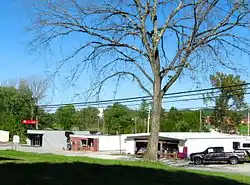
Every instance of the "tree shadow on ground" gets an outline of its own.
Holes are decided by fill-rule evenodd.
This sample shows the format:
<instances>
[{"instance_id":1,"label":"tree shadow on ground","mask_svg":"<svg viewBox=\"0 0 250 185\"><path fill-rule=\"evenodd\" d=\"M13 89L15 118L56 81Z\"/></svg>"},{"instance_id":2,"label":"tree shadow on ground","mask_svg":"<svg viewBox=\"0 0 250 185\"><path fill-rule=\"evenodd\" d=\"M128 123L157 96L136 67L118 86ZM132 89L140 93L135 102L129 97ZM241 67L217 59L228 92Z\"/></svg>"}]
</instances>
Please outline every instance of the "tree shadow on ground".
<instances>
[{"instance_id":1,"label":"tree shadow on ground","mask_svg":"<svg viewBox=\"0 0 250 185\"><path fill-rule=\"evenodd\" d=\"M101 185L106 184L113 185L111 184L122 185L180 185L184 184L197 185L244 185L241 183L221 177L209 176L181 171L161 170L148 168L111 165L104 165L81 163L60 163L56 164L44 163L5 163L0 165L0 174L1 184L6 185L53 185L75 185L73 184L82 185Z\"/></svg>"},{"instance_id":2,"label":"tree shadow on ground","mask_svg":"<svg viewBox=\"0 0 250 185\"><path fill-rule=\"evenodd\" d=\"M0 161L16 161L20 159L18 159L12 158L4 157L0 157Z\"/></svg>"}]
</instances>

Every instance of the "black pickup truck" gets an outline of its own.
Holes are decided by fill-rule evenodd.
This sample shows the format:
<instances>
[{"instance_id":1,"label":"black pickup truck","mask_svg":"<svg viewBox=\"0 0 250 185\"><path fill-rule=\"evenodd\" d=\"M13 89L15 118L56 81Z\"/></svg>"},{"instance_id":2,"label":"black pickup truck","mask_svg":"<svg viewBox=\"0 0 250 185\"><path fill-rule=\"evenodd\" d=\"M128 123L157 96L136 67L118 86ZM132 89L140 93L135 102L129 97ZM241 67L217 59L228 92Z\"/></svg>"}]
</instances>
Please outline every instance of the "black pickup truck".
<instances>
[{"instance_id":1,"label":"black pickup truck","mask_svg":"<svg viewBox=\"0 0 250 185\"><path fill-rule=\"evenodd\" d=\"M211 163L215 162L217 163L221 162L225 162L235 165L239 163L244 163L245 159L245 157L244 153L225 152L223 147L210 147L205 150L205 151L197 153L194 153L190 154L190 160L194 162L194 164L199 165L205 163Z\"/></svg>"}]
</instances>

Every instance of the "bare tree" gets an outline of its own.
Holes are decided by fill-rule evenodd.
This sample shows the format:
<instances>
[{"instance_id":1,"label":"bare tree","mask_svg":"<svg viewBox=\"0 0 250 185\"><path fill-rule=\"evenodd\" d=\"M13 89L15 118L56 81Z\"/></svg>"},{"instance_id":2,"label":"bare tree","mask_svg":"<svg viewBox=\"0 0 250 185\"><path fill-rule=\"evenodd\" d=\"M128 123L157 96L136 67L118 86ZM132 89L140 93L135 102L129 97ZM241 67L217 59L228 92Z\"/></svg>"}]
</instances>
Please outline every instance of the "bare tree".
<instances>
[{"instance_id":1,"label":"bare tree","mask_svg":"<svg viewBox=\"0 0 250 185\"><path fill-rule=\"evenodd\" d=\"M138 83L139 87L152 97L153 104L151 130L145 157L146 160L155 161L158 145L159 123L163 96L184 71L190 71L197 76L202 69L207 70L211 67L222 66L231 69L235 69L235 64L232 60L232 54L236 52L250 55L249 48L250 44L249 33L249 5L242 0L119 0L106 0L89 3L78 0L56 0L35 4L36 18L31 28L35 35L34 46L48 46L62 38L80 41L79 47L73 49L71 53L58 63L58 69L67 62L74 62L75 67L71 78L75 78L89 67L95 72L99 82L93 85L99 92L105 82L113 78L119 81L126 77Z\"/></svg>"},{"instance_id":2,"label":"bare tree","mask_svg":"<svg viewBox=\"0 0 250 185\"><path fill-rule=\"evenodd\" d=\"M41 78L37 76L31 76L26 80L25 81L28 87L32 93L33 102L34 101L36 106L38 106L39 102L45 98L46 96L46 92L48 89L49 85L49 81L45 79ZM35 108L33 103L31 103L31 120L35 119L38 120L38 114L35 118ZM36 125L37 127L38 129L38 125Z\"/></svg>"},{"instance_id":3,"label":"bare tree","mask_svg":"<svg viewBox=\"0 0 250 185\"><path fill-rule=\"evenodd\" d=\"M49 86L49 81L46 79L36 76L33 76L29 77L26 81L27 84L32 93L32 95L34 99L36 104L37 104L46 97L46 91L48 90Z\"/></svg>"}]
</instances>

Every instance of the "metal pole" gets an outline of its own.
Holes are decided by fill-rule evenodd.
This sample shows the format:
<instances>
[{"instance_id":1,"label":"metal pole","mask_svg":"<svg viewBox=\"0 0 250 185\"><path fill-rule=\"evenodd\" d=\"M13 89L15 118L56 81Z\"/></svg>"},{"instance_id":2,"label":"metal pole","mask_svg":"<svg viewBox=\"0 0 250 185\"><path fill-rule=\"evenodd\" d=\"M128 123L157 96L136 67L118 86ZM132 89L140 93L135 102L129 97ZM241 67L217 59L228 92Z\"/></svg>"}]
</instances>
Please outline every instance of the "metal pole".
<instances>
[{"instance_id":1,"label":"metal pole","mask_svg":"<svg viewBox=\"0 0 250 185\"><path fill-rule=\"evenodd\" d=\"M119 142L120 154L122 153L121 150L121 134L119 132Z\"/></svg>"},{"instance_id":2,"label":"metal pole","mask_svg":"<svg viewBox=\"0 0 250 185\"><path fill-rule=\"evenodd\" d=\"M200 132L202 132L202 111L200 109Z\"/></svg>"},{"instance_id":3,"label":"metal pole","mask_svg":"<svg viewBox=\"0 0 250 185\"><path fill-rule=\"evenodd\" d=\"M148 110L148 116L147 129L147 133L149 133L150 119L150 105L149 103Z\"/></svg>"},{"instance_id":4,"label":"metal pole","mask_svg":"<svg viewBox=\"0 0 250 185\"><path fill-rule=\"evenodd\" d=\"M135 119L135 133L137 133L137 119Z\"/></svg>"},{"instance_id":5,"label":"metal pole","mask_svg":"<svg viewBox=\"0 0 250 185\"><path fill-rule=\"evenodd\" d=\"M98 115L98 132L100 132L100 117Z\"/></svg>"},{"instance_id":6,"label":"metal pole","mask_svg":"<svg viewBox=\"0 0 250 185\"><path fill-rule=\"evenodd\" d=\"M37 114L36 119L37 123L36 123L35 127L36 125L36 130L38 130L38 116Z\"/></svg>"},{"instance_id":7,"label":"metal pole","mask_svg":"<svg viewBox=\"0 0 250 185\"><path fill-rule=\"evenodd\" d=\"M248 137L250 133L250 118L249 109L248 111Z\"/></svg>"},{"instance_id":8,"label":"metal pole","mask_svg":"<svg viewBox=\"0 0 250 185\"><path fill-rule=\"evenodd\" d=\"M105 131L105 120L103 116L102 120L103 118L103 134L107 133Z\"/></svg>"}]
</instances>

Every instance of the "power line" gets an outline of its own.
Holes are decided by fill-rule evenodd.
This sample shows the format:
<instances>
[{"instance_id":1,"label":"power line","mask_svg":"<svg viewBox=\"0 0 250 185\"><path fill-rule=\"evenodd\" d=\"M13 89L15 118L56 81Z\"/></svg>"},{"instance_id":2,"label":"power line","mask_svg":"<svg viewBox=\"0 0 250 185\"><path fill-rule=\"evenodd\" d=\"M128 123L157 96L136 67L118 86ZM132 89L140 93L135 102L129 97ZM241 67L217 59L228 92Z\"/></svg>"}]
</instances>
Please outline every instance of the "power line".
<instances>
[{"instance_id":1,"label":"power line","mask_svg":"<svg viewBox=\"0 0 250 185\"><path fill-rule=\"evenodd\" d=\"M140 101L141 103L142 99L134 99L136 100L126 100L122 101L108 102L100 102L102 103L96 102L92 103L88 103L88 105L105 105L115 103L127 103L136 102ZM189 94L182 96L184 95L179 95L167 97L163 97L163 99L168 99L179 98L183 97L198 96L207 94L203 92L204 93L193 93ZM218 91L212 92L208 92L206 93L210 93L216 94L220 92L219 89ZM84 104L76 104L78 105L74 105L77 106L88 106ZM149 101L152 99L147 98L145 99L142 100L147 101ZM46 106L49 107L53 108L51 107L57 108L57 106ZM240 89L233 89L235 90L231 91L232 92L239 90ZM250 87L248 87L244 89L246 89L246 90L250 89ZM171 102L170 100L169 102Z\"/></svg>"},{"instance_id":2,"label":"power line","mask_svg":"<svg viewBox=\"0 0 250 185\"><path fill-rule=\"evenodd\" d=\"M204 100L206 100L206 97L199 97L197 98L188 98L173 100L169 101L165 101L161 102L164 103L162 104L167 103L179 102L188 101ZM134 106L138 106L141 104L139 103L127 105L125 104L128 103L139 101L138 100L134 101L136 100L129 100L131 101L119 102L114 102L116 103L120 103L124 104L129 107ZM113 102L105 102L101 104L101 105L105 105L107 106L112 105ZM100 104L96 103L92 103L94 104L88 104L88 106L95 106L100 105ZM77 107L81 106L84 107L87 105L76 105ZM235 93L232 95L239 95L242 93ZM220 96L218 94L217 96L213 96L213 98L216 98ZM250 92L248 92L243 95L247 95L250 94ZM48 107L52 109L54 108L58 108L56 107ZM164 99L171 98L169 97L165 97ZM180 96L178 97L182 97L184 96ZM248 87L247 89L249 89Z\"/></svg>"},{"instance_id":3,"label":"power line","mask_svg":"<svg viewBox=\"0 0 250 185\"><path fill-rule=\"evenodd\" d=\"M58 107L67 105L84 106L91 105L106 104L118 102L121 103L130 102L131 99L131 102L146 100L151 100L152 97L148 96L136 96L138 97L125 98L115 99L111 99L99 101L81 102L68 103L62 104L57 104L43 105L39 105L39 107ZM243 83L245 84L240 84L228 86L224 86L209 88L195 90L185 91L176 92L172 93L168 93L164 95L164 98L171 98L172 95L179 95L179 97L189 96L184 94L188 94L198 92L211 91L219 89L223 89L227 88L236 87L246 86L250 85L250 83ZM166 96L170 96L171 97L166 97ZM210 92L205 92L208 93Z\"/></svg>"}]
</instances>

